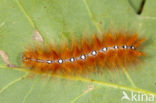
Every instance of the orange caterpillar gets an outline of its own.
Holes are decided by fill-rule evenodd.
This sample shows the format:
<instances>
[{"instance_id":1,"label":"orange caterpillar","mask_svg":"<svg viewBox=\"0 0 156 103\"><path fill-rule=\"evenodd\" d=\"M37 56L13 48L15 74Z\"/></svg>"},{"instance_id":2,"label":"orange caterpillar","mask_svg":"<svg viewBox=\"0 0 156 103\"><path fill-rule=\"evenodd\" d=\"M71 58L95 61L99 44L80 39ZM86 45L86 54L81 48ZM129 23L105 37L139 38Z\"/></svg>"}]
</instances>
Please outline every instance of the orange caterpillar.
<instances>
[{"instance_id":1,"label":"orange caterpillar","mask_svg":"<svg viewBox=\"0 0 156 103\"><path fill-rule=\"evenodd\" d=\"M59 48L58 48L54 45L48 45L43 47L39 46L38 46L34 48L30 48L25 51L23 55L23 63L24 63L26 67L30 67L32 71L40 73L50 73L54 74L59 73L78 74L91 72L95 72L97 66L101 68L101 69L108 68L108 69L112 68L119 68L127 66L131 64L136 64L140 61L140 57L144 56L146 54L145 53L138 50L138 47L146 40L143 38L138 38L138 34L129 35L125 35L126 33L125 34L119 33L113 34L107 33L102 36L99 37L95 36L92 38L87 38L83 39L79 42L72 42L72 45L68 45L65 43Z\"/></svg>"}]
</instances>

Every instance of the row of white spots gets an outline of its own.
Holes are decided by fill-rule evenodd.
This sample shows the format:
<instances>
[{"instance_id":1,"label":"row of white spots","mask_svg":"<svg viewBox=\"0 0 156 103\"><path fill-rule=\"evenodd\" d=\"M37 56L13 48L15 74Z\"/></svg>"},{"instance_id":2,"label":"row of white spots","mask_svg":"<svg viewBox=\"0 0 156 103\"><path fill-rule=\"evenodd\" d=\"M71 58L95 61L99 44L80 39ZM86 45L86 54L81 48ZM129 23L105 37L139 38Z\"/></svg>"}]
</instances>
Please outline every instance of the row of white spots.
<instances>
[{"instance_id":1,"label":"row of white spots","mask_svg":"<svg viewBox=\"0 0 156 103\"><path fill-rule=\"evenodd\" d=\"M115 45L114 47L104 47L101 49L97 51L93 50L92 52L85 55L86 54L83 54L79 57L73 58L75 57L73 57L69 59L66 59L62 60L64 59L54 60L42 60L38 59L30 58L23 57L24 62L25 61L27 60L36 61L42 63L46 63L50 64L53 63L57 63L61 64L65 62L73 62L79 60L85 60L87 57L92 56L96 56L99 52L103 52L104 53L110 50L126 49L130 49L134 50L136 48L133 46L129 46L125 45L123 46L119 46Z\"/></svg>"}]
</instances>

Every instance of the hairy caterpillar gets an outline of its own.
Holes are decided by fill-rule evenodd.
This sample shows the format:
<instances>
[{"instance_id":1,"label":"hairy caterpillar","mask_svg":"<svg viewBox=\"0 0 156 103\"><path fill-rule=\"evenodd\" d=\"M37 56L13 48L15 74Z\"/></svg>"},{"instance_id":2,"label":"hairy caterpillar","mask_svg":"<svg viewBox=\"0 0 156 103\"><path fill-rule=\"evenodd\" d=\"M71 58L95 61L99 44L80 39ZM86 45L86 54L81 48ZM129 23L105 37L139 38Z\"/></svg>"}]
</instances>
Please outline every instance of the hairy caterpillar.
<instances>
[{"instance_id":1,"label":"hairy caterpillar","mask_svg":"<svg viewBox=\"0 0 156 103\"><path fill-rule=\"evenodd\" d=\"M128 34L119 32L121 33L116 33L112 34L110 33L106 33L99 37L95 35L91 39L89 38L82 38L81 41L77 42L78 41L73 41L71 45L66 44L68 43L63 43L59 48L54 45L50 44L45 46L39 46L39 45L33 48L29 48L24 52L23 57L23 63L24 63L26 67L30 67L32 71L42 73L51 73L53 74L58 73L62 73L75 74L73 73L79 74L83 73L94 72L96 71L95 67L99 67L103 69L106 68L119 68L133 64L137 64L140 60L140 57L145 56L145 53L141 51L138 49L145 40L145 38L138 38L138 34L137 33L129 35Z\"/></svg>"}]
</instances>

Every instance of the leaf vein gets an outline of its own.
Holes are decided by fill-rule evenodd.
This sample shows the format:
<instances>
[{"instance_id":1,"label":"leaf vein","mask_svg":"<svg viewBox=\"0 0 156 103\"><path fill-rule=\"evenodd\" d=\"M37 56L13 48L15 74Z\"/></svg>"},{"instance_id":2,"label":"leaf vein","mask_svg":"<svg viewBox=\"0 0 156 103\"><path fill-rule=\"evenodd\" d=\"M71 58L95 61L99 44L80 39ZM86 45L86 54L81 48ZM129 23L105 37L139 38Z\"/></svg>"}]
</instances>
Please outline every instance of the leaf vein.
<instances>
[{"instance_id":1,"label":"leaf vein","mask_svg":"<svg viewBox=\"0 0 156 103\"><path fill-rule=\"evenodd\" d=\"M100 34L103 32L100 30L100 29L99 25L95 19L95 18L91 10L90 9L86 0L82 0L88 12L90 17L97 29Z\"/></svg>"},{"instance_id":2,"label":"leaf vein","mask_svg":"<svg viewBox=\"0 0 156 103\"><path fill-rule=\"evenodd\" d=\"M22 77L15 79L17 80L13 80L13 81L9 83L0 90L0 94L1 94L10 87L14 85L16 83L24 79L24 78L28 76L27 72L25 75L21 76Z\"/></svg>"}]
</instances>

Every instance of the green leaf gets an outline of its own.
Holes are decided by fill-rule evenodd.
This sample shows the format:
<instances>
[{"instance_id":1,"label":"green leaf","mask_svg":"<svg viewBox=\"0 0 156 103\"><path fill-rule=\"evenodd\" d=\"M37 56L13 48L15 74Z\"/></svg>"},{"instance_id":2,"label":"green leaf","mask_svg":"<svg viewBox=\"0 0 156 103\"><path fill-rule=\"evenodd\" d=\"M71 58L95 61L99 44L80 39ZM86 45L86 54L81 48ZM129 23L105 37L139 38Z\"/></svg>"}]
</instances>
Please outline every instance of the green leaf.
<instances>
[{"instance_id":1,"label":"green leaf","mask_svg":"<svg viewBox=\"0 0 156 103\"><path fill-rule=\"evenodd\" d=\"M133 7L129 4L128 0L0 0L0 50L5 51L8 55L10 62L20 67L22 64L20 57L26 46L32 45L34 32L37 30L41 35L46 42L55 42L59 44L63 40L70 40L73 36L78 38L84 35L93 36L91 35L95 33L99 33L110 30L113 31L127 31L138 32L140 36L146 37L148 42L143 50L147 53L147 58L145 58L144 62L134 68L123 68L123 70L112 71L106 70L101 74L96 73L83 77L77 77L49 76L44 76L36 75L32 78L27 76L26 68L8 68L4 62L2 58L0 58L0 101L3 103L71 103L119 103L130 103L134 101L126 100L121 100L124 90L130 97L132 91L138 95L138 91L140 94L147 94L148 96L151 94L156 96L156 63L155 65L156 55L155 53L156 49L156 34L155 36L156 28L156 11L155 13L156 5L156 0L147 0L144 6L143 12L139 15L135 12Z\"/></svg>"}]
</instances>

